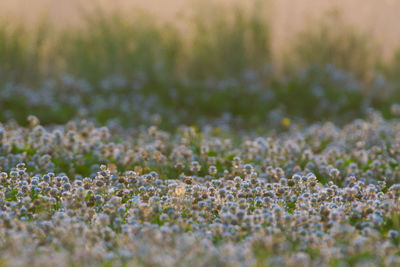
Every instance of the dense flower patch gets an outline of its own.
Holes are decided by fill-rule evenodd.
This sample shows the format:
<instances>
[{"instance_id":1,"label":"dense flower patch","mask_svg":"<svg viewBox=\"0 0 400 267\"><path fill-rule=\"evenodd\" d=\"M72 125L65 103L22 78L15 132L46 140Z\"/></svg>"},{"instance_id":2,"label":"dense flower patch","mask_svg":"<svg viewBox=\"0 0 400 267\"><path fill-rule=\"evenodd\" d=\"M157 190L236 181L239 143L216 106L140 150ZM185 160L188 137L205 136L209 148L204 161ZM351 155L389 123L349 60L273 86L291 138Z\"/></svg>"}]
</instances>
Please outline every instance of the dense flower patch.
<instances>
[{"instance_id":1,"label":"dense flower patch","mask_svg":"<svg viewBox=\"0 0 400 267\"><path fill-rule=\"evenodd\" d=\"M370 113L368 119L355 121L340 128L331 123L317 124L302 128L293 124L287 132L236 133L218 128L206 127L200 130L193 127L181 127L174 134L159 130L156 125L129 131L116 125L112 128L99 128L87 121L72 121L62 126L42 127L36 117L28 117L29 126L25 128L11 122L0 124L0 255L2 263L12 266L24 265L39 266L125 265L162 266L244 266L269 265L306 266L367 264L393 266L400 264L400 220L399 199L400 121L386 121L377 113Z\"/></svg>"}]
</instances>

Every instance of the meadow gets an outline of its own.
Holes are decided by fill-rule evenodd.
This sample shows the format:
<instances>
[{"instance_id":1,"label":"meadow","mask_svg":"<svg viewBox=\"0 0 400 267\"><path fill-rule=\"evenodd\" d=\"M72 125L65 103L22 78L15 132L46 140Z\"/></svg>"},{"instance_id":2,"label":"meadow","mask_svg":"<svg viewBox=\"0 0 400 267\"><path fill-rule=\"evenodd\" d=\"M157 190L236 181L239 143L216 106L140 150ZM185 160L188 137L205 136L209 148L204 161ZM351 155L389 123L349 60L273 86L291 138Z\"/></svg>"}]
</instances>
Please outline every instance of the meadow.
<instances>
[{"instance_id":1,"label":"meadow","mask_svg":"<svg viewBox=\"0 0 400 267\"><path fill-rule=\"evenodd\" d=\"M349 23L338 8L330 10L296 34L277 56L273 31L274 16L269 2L253 1L247 7L217 3L200 7L177 23L164 21L145 11L105 11L100 6L92 12L82 12L79 23L60 28L47 17L29 24L14 20L0 20L0 266L300 266L400 266L400 134L400 48L387 52L372 34Z\"/></svg>"}]
</instances>

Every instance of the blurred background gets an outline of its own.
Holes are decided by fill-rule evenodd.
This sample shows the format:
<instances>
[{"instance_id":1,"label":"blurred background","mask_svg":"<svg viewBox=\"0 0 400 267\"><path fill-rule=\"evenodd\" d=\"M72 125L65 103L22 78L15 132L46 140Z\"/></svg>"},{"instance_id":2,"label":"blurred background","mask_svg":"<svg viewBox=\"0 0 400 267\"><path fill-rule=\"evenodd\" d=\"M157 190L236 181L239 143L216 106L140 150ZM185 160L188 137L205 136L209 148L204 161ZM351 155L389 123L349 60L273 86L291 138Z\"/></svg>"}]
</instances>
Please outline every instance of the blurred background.
<instances>
[{"instance_id":1,"label":"blurred background","mask_svg":"<svg viewBox=\"0 0 400 267\"><path fill-rule=\"evenodd\" d=\"M328 1L294 0L245 1L227 0L211 1L179 0L157 1L121 0L117 1L47 0L2 0L0 7L0 121L14 119L23 124L30 113L38 116L44 124L63 123L78 116L93 119L102 124L117 123L129 127L145 124L159 123L161 127L170 128L180 124L200 125L214 124L240 128L282 127L288 119L306 123L329 120L340 123L363 117L371 108L380 110L385 117L398 115L400 98L400 26L400 0L334 0Z\"/></svg>"}]
</instances>

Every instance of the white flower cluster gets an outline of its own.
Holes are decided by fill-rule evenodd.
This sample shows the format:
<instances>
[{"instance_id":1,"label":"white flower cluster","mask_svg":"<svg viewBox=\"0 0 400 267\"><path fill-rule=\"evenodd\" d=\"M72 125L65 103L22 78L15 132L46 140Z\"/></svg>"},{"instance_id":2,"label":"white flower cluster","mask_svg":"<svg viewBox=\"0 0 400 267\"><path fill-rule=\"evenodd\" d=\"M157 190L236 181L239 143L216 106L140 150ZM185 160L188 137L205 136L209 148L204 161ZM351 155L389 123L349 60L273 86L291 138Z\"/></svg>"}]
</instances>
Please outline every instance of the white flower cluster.
<instances>
[{"instance_id":1,"label":"white flower cluster","mask_svg":"<svg viewBox=\"0 0 400 267\"><path fill-rule=\"evenodd\" d=\"M315 124L305 128L292 126L288 132L279 134L234 133L211 127L198 130L193 127L181 127L174 133L167 133L154 126L127 132L119 128L97 128L89 121L73 121L64 126L42 127L37 117L29 116L29 126L25 128L11 122L0 125L0 256L2 264L12 266L288 266L400 266L400 171L400 121L385 121L378 113L371 113L367 120L358 120L340 128L331 123Z\"/></svg>"}]
</instances>

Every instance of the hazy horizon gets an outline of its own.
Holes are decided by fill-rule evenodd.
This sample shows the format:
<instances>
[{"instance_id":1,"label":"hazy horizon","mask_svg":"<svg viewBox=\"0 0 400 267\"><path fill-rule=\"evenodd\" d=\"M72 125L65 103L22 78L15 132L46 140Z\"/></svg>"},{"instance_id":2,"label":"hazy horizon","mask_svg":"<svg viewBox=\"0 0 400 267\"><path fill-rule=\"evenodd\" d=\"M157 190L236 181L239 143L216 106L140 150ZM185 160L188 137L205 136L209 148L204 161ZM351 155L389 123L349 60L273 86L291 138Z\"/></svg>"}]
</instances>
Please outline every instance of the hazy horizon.
<instances>
[{"instance_id":1,"label":"hazy horizon","mask_svg":"<svg viewBox=\"0 0 400 267\"><path fill-rule=\"evenodd\" d=\"M273 46L275 50L285 49L288 42L310 23L324 15L326 11L332 8L339 8L343 13L345 20L365 32L371 33L381 46L385 57L390 56L393 51L400 46L400 27L396 27L399 21L400 1L386 0L355 0L351 1L341 0L324 1L302 0L271 0L271 4L273 18L272 23L272 34ZM73 0L36 0L34 6L25 0L2 0L0 4L0 16L5 20L16 19L31 23L43 16L47 16L56 26L62 26L79 23L80 10L87 10L95 6L101 6L109 10L120 9L125 11L138 8L167 21L178 20L188 14L199 1L193 0L169 0L165 1L149 0L145 2L137 0L117 0L112 3L102 0L91 1ZM219 0L215 2L236 3L241 2L236 0Z\"/></svg>"}]
</instances>

